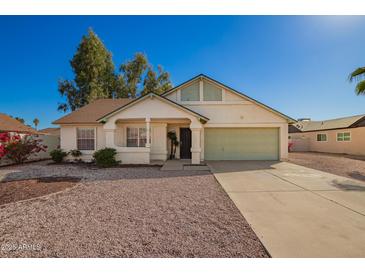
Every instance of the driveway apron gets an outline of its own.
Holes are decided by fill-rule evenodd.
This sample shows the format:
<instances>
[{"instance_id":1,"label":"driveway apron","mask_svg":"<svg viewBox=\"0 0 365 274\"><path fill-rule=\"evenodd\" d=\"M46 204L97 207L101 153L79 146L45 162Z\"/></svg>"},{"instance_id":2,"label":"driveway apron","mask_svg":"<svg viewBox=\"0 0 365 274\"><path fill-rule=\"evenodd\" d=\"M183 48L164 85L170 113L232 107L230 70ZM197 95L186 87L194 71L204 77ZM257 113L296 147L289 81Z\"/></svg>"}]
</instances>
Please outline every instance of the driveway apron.
<instances>
[{"instance_id":1,"label":"driveway apron","mask_svg":"<svg viewBox=\"0 0 365 274\"><path fill-rule=\"evenodd\" d=\"M231 198L273 257L365 257L365 183L355 180L285 162L263 161L212 161L208 163L215 177Z\"/></svg>"}]
</instances>

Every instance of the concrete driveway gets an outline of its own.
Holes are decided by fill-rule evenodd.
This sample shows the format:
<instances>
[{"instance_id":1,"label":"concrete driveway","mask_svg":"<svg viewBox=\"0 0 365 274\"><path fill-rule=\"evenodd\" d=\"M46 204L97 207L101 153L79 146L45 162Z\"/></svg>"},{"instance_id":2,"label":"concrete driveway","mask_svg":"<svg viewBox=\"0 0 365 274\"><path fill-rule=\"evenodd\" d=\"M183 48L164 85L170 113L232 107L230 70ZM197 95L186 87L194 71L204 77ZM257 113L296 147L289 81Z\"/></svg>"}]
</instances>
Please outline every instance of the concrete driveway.
<instances>
[{"instance_id":1,"label":"concrete driveway","mask_svg":"<svg viewBox=\"0 0 365 274\"><path fill-rule=\"evenodd\" d=\"M244 216L273 257L365 257L365 183L328 173L285 162L261 161L210 161L209 165L216 178Z\"/></svg>"}]
</instances>

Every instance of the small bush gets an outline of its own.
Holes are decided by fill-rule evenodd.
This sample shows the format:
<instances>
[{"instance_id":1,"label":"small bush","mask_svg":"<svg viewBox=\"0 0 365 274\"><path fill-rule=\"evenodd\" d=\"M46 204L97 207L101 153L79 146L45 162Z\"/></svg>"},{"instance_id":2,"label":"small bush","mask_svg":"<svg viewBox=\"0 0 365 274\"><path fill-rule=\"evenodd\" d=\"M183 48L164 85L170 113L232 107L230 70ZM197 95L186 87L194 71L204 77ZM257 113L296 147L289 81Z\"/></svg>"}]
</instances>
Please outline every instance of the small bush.
<instances>
[{"instance_id":1,"label":"small bush","mask_svg":"<svg viewBox=\"0 0 365 274\"><path fill-rule=\"evenodd\" d=\"M82 154L80 150L74 149L75 150L71 150L70 153L73 157L77 158L81 156Z\"/></svg>"},{"instance_id":2,"label":"small bush","mask_svg":"<svg viewBox=\"0 0 365 274\"><path fill-rule=\"evenodd\" d=\"M50 155L53 161L57 163L61 163L63 161L64 157L65 157L69 154L61 149L56 149L52 151L51 150Z\"/></svg>"},{"instance_id":3,"label":"small bush","mask_svg":"<svg viewBox=\"0 0 365 274\"><path fill-rule=\"evenodd\" d=\"M116 165L120 162L116 161L115 157L117 153L115 149L113 148L105 148L97 151L93 154L93 156L95 160L97 166L102 167L111 167Z\"/></svg>"}]
</instances>

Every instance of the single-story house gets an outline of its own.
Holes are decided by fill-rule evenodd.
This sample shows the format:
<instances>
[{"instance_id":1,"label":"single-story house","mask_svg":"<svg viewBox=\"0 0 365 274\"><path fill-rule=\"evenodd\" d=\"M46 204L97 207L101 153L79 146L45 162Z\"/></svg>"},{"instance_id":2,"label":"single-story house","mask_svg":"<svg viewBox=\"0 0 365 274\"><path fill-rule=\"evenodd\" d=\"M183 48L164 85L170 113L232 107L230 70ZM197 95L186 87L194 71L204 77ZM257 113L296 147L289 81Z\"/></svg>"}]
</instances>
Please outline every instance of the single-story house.
<instances>
[{"instance_id":1,"label":"single-story house","mask_svg":"<svg viewBox=\"0 0 365 274\"><path fill-rule=\"evenodd\" d=\"M35 154L30 156L29 161L39 160L44 159L50 159L50 151L57 148L60 143L59 136L49 135L51 134L46 134L36 130L5 114L0 113L0 132L9 132L13 134L18 134L22 137L29 135L33 138L40 139L42 142L42 144L47 146L47 150ZM0 166L11 164L13 163L10 160L3 158L0 161Z\"/></svg>"},{"instance_id":2,"label":"single-story house","mask_svg":"<svg viewBox=\"0 0 365 274\"><path fill-rule=\"evenodd\" d=\"M3 113L0 113L0 132L10 132L22 134L38 134L38 132L34 129L26 125L12 117Z\"/></svg>"},{"instance_id":3,"label":"single-story house","mask_svg":"<svg viewBox=\"0 0 365 274\"><path fill-rule=\"evenodd\" d=\"M355 155L365 155L365 114L363 115L359 115L329 120L319 121L312 121L308 118L304 119L298 119L298 122L289 126L289 137L292 144L291 149L293 151L311 151L316 152L339 153Z\"/></svg>"},{"instance_id":4,"label":"single-story house","mask_svg":"<svg viewBox=\"0 0 365 274\"><path fill-rule=\"evenodd\" d=\"M124 163L149 163L153 160L167 160L170 148L167 132L175 131L179 142L176 152L176 157L182 159L191 159L192 164L198 164L204 160L278 160L288 157L288 124L297 121L207 76L201 74L175 87L161 95L151 93L135 99L99 99L53 122L61 127L61 148L66 151L77 149L82 151L84 160L91 159L93 152L102 148L109 147L117 149L117 158Z\"/></svg>"}]
</instances>

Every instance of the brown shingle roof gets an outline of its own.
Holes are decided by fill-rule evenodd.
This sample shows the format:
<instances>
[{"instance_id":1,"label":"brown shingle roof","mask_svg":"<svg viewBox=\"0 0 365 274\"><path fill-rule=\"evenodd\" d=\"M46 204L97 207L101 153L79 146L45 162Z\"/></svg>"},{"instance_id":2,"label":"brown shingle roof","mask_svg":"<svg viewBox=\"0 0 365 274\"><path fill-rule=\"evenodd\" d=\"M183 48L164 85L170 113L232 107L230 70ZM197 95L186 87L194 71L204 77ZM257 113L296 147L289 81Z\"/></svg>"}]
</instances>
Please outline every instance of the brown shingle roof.
<instances>
[{"instance_id":1,"label":"brown shingle roof","mask_svg":"<svg viewBox=\"0 0 365 274\"><path fill-rule=\"evenodd\" d=\"M38 132L32 128L28 126L25 125L19 121L5 114L1 113L0 114L0 131L10 132L29 133L34 134L38 134Z\"/></svg>"},{"instance_id":2,"label":"brown shingle roof","mask_svg":"<svg viewBox=\"0 0 365 274\"><path fill-rule=\"evenodd\" d=\"M294 125L296 127L302 131L304 132L309 131L317 131L321 130L338 129L347 128L353 125L357 122L365 117L365 115L355 115L357 116L353 116L321 121L309 121L311 120L300 121Z\"/></svg>"},{"instance_id":3,"label":"brown shingle roof","mask_svg":"<svg viewBox=\"0 0 365 274\"><path fill-rule=\"evenodd\" d=\"M107 114L127 104L134 99L99 99L95 101L67 115L66 115L59 119L53 122L53 124L89 124L98 123L97 120Z\"/></svg>"}]
</instances>

